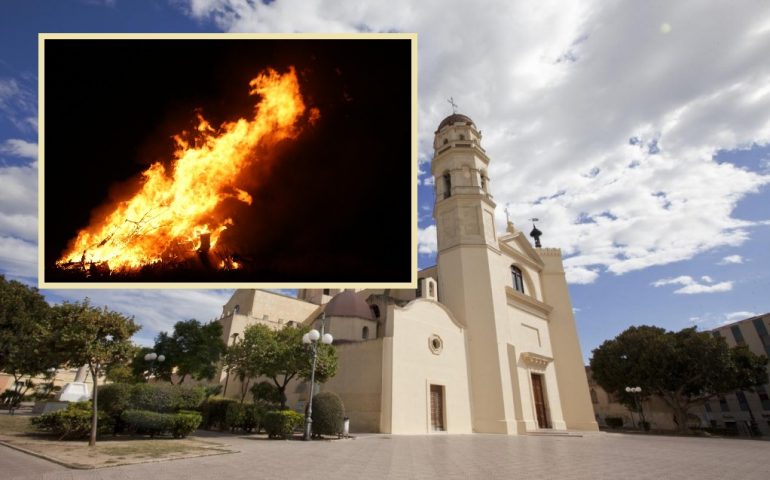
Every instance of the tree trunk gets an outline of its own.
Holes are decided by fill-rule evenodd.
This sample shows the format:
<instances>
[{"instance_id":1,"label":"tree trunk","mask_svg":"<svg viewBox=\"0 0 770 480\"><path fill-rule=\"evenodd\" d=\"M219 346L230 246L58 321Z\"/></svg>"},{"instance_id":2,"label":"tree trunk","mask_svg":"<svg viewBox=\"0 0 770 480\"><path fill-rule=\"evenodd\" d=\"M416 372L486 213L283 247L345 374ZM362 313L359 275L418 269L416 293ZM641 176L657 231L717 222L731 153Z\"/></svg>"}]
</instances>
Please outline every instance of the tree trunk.
<instances>
[{"instance_id":1,"label":"tree trunk","mask_svg":"<svg viewBox=\"0 0 770 480\"><path fill-rule=\"evenodd\" d=\"M92 404L92 415L91 430L89 442L89 446L92 447L96 445L96 439L98 426L97 425L98 417L97 413L98 405L97 403L98 399L97 379L98 369L98 364L96 368L89 366L91 371L93 383Z\"/></svg>"}]
</instances>

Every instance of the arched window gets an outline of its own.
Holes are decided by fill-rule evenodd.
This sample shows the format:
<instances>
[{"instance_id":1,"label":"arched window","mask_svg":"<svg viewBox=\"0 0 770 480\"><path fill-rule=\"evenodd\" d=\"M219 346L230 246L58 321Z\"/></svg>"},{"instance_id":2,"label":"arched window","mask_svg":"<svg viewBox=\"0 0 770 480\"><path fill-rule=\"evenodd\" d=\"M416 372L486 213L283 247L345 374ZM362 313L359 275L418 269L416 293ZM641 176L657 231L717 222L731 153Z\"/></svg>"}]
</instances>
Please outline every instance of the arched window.
<instances>
[{"instance_id":1,"label":"arched window","mask_svg":"<svg viewBox=\"0 0 770 480\"><path fill-rule=\"evenodd\" d=\"M380 310L378 305L371 305L370 308L375 318L379 318L380 316Z\"/></svg>"},{"instance_id":2,"label":"arched window","mask_svg":"<svg viewBox=\"0 0 770 480\"><path fill-rule=\"evenodd\" d=\"M234 307L233 313L238 314L240 309L240 305L236 304Z\"/></svg>"},{"instance_id":3,"label":"arched window","mask_svg":"<svg viewBox=\"0 0 770 480\"><path fill-rule=\"evenodd\" d=\"M459 140L465 140L465 138L463 134L460 134L459 136Z\"/></svg>"},{"instance_id":4,"label":"arched window","mask_svg":"<svg viewBox=\"0 0 770 480\"><path fill-rule=\"evenodd\" d=\"M511 270L513 283L513 288L517 291L522 292L520 293L525 293L522 272L517 266L511 266Z\"/></svg>"},{"instance_id":5,"label":"arched window","mask_svg":"<svg viewBox=\"0 0 770 480\"><path fill-rule=\"evenodd\" d=\"M590 390L590 395L592 403L594 404L598 404L599 402L597 394L594 388Z\"/></svg>"},{"instance_id":6,"label":"arched window","mask_svg":"<svg viewBox=\"0 0 770 480\"><path fill-rule=\"evenodd\" d=\"M443 144L447 144L448 143L448 139L446 138L444 138L443 143Z\"/></svg>"},{"instance_id":7,"label":"arched window","mask_svg":"<svg viewBox=\"0 0 770 480\"><path fill-rule=\"evenodd\" d=\"M329 295L330 293L330 289L323 289L323 295Z\"/></svg>"},{"instance_id":8,"label":"arched window","mask_svg":"<svg viewBox=\"0 0 770 480\"><path fill-rule=\"evenodd\" d=\"M369 335L369 330L368 326L364 326L362 330L362 339L368 339Z\"/></svg>"},{"instance_id":9,"label":"arched window","mask_svg":"<svg viewBox=\"0 0 770 480\"><path fill-rule=\"evenodd\" d=\"M451 176L449 172L448 172L443 175L444 199L445 198L447 198L451 196Z\"/></svg>"}]
</instances>

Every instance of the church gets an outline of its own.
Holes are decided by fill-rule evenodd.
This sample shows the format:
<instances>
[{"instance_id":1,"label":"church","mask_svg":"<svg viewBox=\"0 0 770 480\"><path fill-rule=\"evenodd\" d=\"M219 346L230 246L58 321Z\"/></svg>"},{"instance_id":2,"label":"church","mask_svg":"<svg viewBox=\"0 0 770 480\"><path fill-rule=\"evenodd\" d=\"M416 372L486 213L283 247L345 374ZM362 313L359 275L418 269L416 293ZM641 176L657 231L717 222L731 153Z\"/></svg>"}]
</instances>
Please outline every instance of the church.
<instances>
[{"instance_id":1,"label":"church","mask_svg":"<svg viewBox=\"0 0 770 480\"><path fill-rule=\"evenodd\" d=\"M261 323L277 329L300 323L332 333L339 360L338 374L320 387L320 391L333 391L342 397L352 432L377 432L397 434L456 433L493 433L515 435L544 431L597 430L559 248L541 248L538 229L532 230L535 245L509 221L505 233L496 232L488 168L490 160L481 145L481 134L470 117L455 113L442 120L435 133L432 172L435 182L435 205L433 213L437 229L438 252L436 265L419 271L417 290L359 289L299 289L296 298L261 290L238 289L224 306L221 318L224 339L231 345L249 324ZM287 405L302 411L309 393L307 382L297 382L287 386ZM238 389L237 381L222 370L217 378L230 386L226 394L232 397Z\"/></svg>"}]
</instances>

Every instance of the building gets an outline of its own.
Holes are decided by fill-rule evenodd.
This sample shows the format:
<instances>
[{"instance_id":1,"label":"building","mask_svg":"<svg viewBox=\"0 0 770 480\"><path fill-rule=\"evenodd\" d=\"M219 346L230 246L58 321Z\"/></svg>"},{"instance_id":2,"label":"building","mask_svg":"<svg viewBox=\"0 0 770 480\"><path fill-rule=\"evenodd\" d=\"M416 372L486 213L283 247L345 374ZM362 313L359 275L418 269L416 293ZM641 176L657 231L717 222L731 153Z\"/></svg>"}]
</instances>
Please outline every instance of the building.
<instances>
[{"instance_id":1,"label":"building","mask_svg":"<svg viewBox=\"0 0 770 480\"><path fill-rule=\"evenodd\" d=\"M737 391L714 399L708 402L696 412L703 420L705 425L713 428L724 429L742 435L757 435L770 436L770 378L767 384L749 390ZM723 337L730 347L745 345L755 354L770 357L770 312L722 326L711 331L713 335Z\"/></svg>"},{"instance_id":2,"label":"building","mask_svg":"<svg viewBox=\"0 0 770 480\"><path fill-rule=\"evenodd\" d=\"M434 213L438 239L437 264L418 273L418 290L351 289L343 291L327 289L300 290L297 298L256 290L237 290L222 310L223 337L232 344L249 324L257 322L279 329L295 323L319 326L322 318L326 329L334 335L339 361L338 374L320 388L338 393L344 402L352 431L416 434L433 432L522 434L543 429L566 430L598 430L591 404L560 249L540 247L540 232L534 229L535 247L510 221L504 234L497 233L494 220L495 203L490 192L489 159L481 145L481 135L471 118L456 113L441 121L435 134L432 168L436 189ZM287 389L288 405L301 410L308 395L308 385L298 382ZM240 391L236 380L221 371L220 382L229 382L227 396Z\"/></svg>"}]
</instances>

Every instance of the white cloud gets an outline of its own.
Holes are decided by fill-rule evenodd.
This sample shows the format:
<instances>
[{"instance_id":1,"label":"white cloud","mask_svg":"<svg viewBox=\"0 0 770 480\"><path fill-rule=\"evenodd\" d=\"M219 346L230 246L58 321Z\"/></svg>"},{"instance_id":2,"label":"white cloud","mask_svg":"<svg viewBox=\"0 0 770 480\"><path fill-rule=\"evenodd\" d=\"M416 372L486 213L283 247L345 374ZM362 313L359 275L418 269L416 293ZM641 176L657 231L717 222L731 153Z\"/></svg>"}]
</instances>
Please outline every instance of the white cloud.
<instances>
[{"instance_id":1,"label":"white cloud","mask_svg":"<svg viewBox=\"0 0 770 480\"><path fill-rule=\"evenodd\" d=\"M11 78L0 78L0 112L4 113L6 118L19 130L24 132L37 131L37 118L36 81L28 79L21 81Z\"/></svg>"},{"instance_id":2,"label":"white cloud","mask_svg":"<svg viewBox=\"0 0 770 480\"><path fill-rule=\"evenodd\" d=\"M543 0L535 3L498 0L470 10L464 2L432 1L348 2L280 0L268 4L243 0L189 0L187 10L197 18L210 18L226 31L402 31L419 33L420 63L419 148L422 161L431 157L433 129L450 111L445 98L453 96L461 112L470 115L484 134L483 144L491 158L491 187L497 203L508 206L515 224L537 216L545 245L560 246L570 258L571 279L590 282L603 272L619 274L691 258L713 248L739 245L748 239L752 223L733 218L734 207L743 197L770 184L770 175L713 160L716 152L770 144L770 63L766 62L770 44L770 4L751 1L689 3L657 1L642 10L633 2Z\"/></svg>"},{"instance_id":3,"label":"white cloud","mask_svg":"<svg viewBox=\"0 0 770 480\"><path fill-rule=\"evenodd\" d=\"M594 282L599 277L599 273L597 271L582 267L569 267L565 265L565 273L568 284L589 284Z\"/></svg>"},{"instance_id":4,"label":"white cloud","mask_svg":"<svg viewBox=\"0 0 770 480\"><path fill-rule=\"evenodd\" d=\"M738 311L736 312L732 312L725 314L725 323L731 323L736 321L745 319L753 317L758 314L750 311Z\"/></svg>"},{"instance_id":5,"label":"white cloud","mask_svg":"<svg viewBox=\"0 0 770 480\"><path fill-rule=\"evenodd\" d=\"M706 283L713 283L713 281L712 277L708 276L709 275L705 275L701 277L701 280Z\"/></svg>"},{"instance_id":6,"label":"white cloud","mask_svg":"<svg viewBox=\"0 0 770 480\"><path fill-rule=\"evenodd\" d=\"M737 264L741 264L745 262L742 256L740 255L734 254L736 255L730 255L723 258L717 263L720 265Z\"/></svg>"},{"instance_id":7,"label":"white cloud","mask_svg":"<svg viewBox=\"0 0 770 480\"><path fill-rule=\"evenodd\" d=\"M38 157L38 144L19 139L10 139L0 146L0 152L23 158L28 158L36 161Z\"/></svg>"},{"instance_id":8,"label":"white cloud","mask_svg":"<svg viewBox=\"0 0 770 480\"><path fill-rule=\"evenodd\" d=\"M37 236L37 169L34 163L20 166L0 166L0 236L12 237L29 242L36 242ZM0 261L0 269L4 264ZM13 256L10 251L8 256Z\"/></svg>"},{"instance_id":9,"label":"white cloud","mask_svg":"<svg viewBox=\"0 0 770 480\"><path fill-rule=\"evenodd\" d=\"M0 235L0 273L10 278L29 281L34 280L37 276L37 247L35 243L28 242L18 238Z\"/></svg>"},{"instance_id":10,"label":"white cloud","mask_svg":"<svg viewBox=\"0 0 770 480\"><path fill-rule=\"evenodd\" d=\"M59 303L64 300L78 301L88 297L94 305L101 306L105 305L115 311L134 316L136 321L142 325L142 329L137 335L136 339L143 344L151 344L154 337L161 331L171 331L175 322L194 318L205 323L219 317L222 312L222 307L232 294L232 290L189 290L167 289L158 290L101 289L97 290L49 290L44 292L51 303Z\"/></svg>"},{"instance_id":11,"label":"white cloud","mask_svg":"<svg viewBox=\"0 0 770 480\"><path fill-rule=\"evenodd\" d=\"M679 294L689 294L712 293L731 291L733 286L734 281L726 281L709 285L701 283L691 277L686 275L673 278L663 279L655 281L651 285L655 287L659 287L669 285L682 285L682 288L677 289L672 293ZM714 282L710 277L702 277L702 279L708 278L707 282Z\"/></svg>"},{"instance_id":12,"label":"white cloud","mask_svg":"<svg viewBox=\"0 0 770 480\"><path fill-rule=\"evenodd\" d=\"M418 252L421 254L435 254L437 251L437 240L436 225L430 225L429 227L418 229Z\"/></svg>"}]
</instances>

